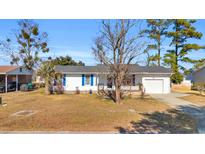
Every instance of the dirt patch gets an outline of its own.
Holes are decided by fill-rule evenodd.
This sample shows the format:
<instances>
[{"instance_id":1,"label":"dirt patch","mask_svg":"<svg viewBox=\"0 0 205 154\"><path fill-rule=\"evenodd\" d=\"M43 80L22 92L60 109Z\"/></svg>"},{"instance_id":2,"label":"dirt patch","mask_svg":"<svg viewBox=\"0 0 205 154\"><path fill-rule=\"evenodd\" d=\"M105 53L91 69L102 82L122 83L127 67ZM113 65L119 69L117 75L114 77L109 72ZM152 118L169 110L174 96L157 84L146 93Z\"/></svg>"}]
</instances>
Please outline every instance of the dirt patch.
<instances>
[{"instance_id":1,"label":"dirt patch","mask_svg":"<svg viewBox=\"0 0 205 154\"><path fill-rule=\"evenodd\" d=\"M31 116L37 113L39 111L29 110L21 110L23 111L19 111L15 113L11 114L11 116Z\"/></svg>"}]
</instances>

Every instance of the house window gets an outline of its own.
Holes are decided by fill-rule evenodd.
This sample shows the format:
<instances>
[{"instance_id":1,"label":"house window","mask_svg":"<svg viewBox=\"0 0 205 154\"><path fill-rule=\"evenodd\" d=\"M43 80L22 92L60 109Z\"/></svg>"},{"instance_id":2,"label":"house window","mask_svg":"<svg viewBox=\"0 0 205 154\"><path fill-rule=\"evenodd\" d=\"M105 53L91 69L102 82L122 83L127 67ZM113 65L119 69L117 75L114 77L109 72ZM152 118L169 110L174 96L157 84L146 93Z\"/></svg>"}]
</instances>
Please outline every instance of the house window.
<instances>
[{"instance_id":1,"label":"house window","mask_svg":"<svg viewBox=\"0 0 205 154\"><path fill-rule=\"evenodd\" d=\"M130 86L132 82L131 81L131 77L129 75L128 78L127 76L123 82L123 85L128 86Z\"/></svg>"},{"instance_id":2,"label":"house window","mask_svg":"<svg viewBox=\"0 0 205 154\"><path fill-rule=\"evenodd\" d=\"M132 84L134 87L136 83L135 82L135 75L133 73L132 78Z\"/></svg>"},{"instance_id":3,"label":"house window","mask_svg":"<svg viewBox=\"0 0 205 154\"><path fill-rule=\"evenodd\" d=\"M112 88L112 79L113 78L109 77L107 79L107 88Z\"/></svg>"},{"instance_id":4,"label":"house window","mask_svg":"<svg viewBox=\"0 0 205 154\"><path fill-rule=\"evenodd\" d=\"M85 83L86 85L90 85L90 75L85 75Z\"/></svg>"},{"instance_id":5,"label":"house window","mask_svg":"<svg viewBox=\"0 0 205 154\"><path fill-rule=\"evenodd\" d=\"M22 72L22 68L20 66L20 72Z\"/></svg>"},{"instance_id":6,"label":"house window","mask_svg":"<svg viewBox=\"0 0 205 154\"><path fill-rule=\"evenodd\" d=\"M128 86L129 85L130 87L131 83L131 79L129 78L125 80L124 85Z\"/></svg>"}]
</instances>

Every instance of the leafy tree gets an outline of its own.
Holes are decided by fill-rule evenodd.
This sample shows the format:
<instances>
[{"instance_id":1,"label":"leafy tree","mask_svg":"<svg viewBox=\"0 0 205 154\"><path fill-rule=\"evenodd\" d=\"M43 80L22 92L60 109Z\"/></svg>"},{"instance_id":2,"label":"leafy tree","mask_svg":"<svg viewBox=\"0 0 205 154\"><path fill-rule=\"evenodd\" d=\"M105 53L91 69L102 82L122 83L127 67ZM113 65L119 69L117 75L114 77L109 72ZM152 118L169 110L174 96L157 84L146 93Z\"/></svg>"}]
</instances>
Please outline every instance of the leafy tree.
<instances>
[{"instance_id":1,"label":"leafy tree","mask_svg":"<svg viewBox=\"0 0 205 154\"><path fill-rule=\"evenodd\" d=\"M81 61L77 62L73 60L70 56L64 56L66 57L61 56L59 57L58 57L52 60L55 66L56 65L75 65L84 66L85 64Z\"/></svg>"},{"instance_id":2,"label":"leafy tree","mask_svg":"<svg viewBox=\"0 0 205 154\"><path fill-rule=\"evenodd\" d=\"M55 77L55 72L54 65L52 61L48 60L49 61L45 61L41 63L40 67L37 72L38 75L45 79L45 92L46 94L50 94L50 93L52 86L52 82Z\"/></svg>"},{"instance_id":3,"label":"leafy tree","mask_svg":"<svg viewBox=\"0 0 205 154\"><path fill-rule=\"evenodd\" d=\"M173 31L169 31L167 34L168 37L171 38L171 42L170 46L172 46L175 48L172 50L168 50L164 57L164 60L165 64L171 66L173 73L172 78L171 78L173 83L180 83L183 79L182 75L179 70L186 71L186 68L181 64L184 63L188 63L195 64L199 61L198 60L192 59L190 58L189 53L195 50L198 50L203 48L204 47L194 43L188 43L188 40L191 39L201 39L202 35L202 33L198 32L194 26L193 25L196 21L197 20L178 19L170 20L170 21L173 25Z\"/></svg>"},{"instance_id":4,"label":"leafy tree","mask_svg":"<svg viewBox=\"0 0 205 154\"><path fill-rule=\"evenodd\" d=\"M43 32L44 33L40 33L39 28L39 26L31 20L21 20L18 22L19 28L19 29L15 34L17 40L19 51L19 57L27 69L31 70L37 65L40 60L39 55L39 53L45 53L49 52L49 48L47 46L47 33Z\"/></svg>"},{"instance_id":5,"label":"leafy tree","mask_svg":"<svg viewBox=\"0 0 205 154\"><path fill-rule=\"evenodd\" d=\"M141 34L144 36L148 37L152 42L153 43L149 44L146 50L146 54L149 54L148 59L148 64L150 64L150 62L157 62L157 65L160 66L161 62L161 56L162 44L165 38L166 33L167 35L167 30L170 24L170 22L169 20L161 19L150 19L146 20L147 24L147 28L141 31ZM152 56L149 52L153 50L155 50L158 52Z\"/></svg>"}]
</instances>

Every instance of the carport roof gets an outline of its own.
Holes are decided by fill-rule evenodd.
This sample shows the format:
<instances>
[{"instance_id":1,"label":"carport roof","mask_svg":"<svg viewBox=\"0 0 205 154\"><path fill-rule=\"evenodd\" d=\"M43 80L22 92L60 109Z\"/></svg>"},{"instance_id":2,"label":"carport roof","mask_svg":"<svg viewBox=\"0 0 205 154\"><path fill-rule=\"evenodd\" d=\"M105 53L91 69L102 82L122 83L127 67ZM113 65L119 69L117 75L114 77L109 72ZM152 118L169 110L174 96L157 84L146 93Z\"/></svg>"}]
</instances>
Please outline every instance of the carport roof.
<instances>
[{"instance_id":1,"label":"carport roof","mask_svg":"<svg viewBox=\"0 0 205 154\"><path fill-rule=\"evenodd\" d=\"M14 70L18 68L20 66L0 66L0 73L3 73L4 74Z\"/></svg>"}]
</instances>

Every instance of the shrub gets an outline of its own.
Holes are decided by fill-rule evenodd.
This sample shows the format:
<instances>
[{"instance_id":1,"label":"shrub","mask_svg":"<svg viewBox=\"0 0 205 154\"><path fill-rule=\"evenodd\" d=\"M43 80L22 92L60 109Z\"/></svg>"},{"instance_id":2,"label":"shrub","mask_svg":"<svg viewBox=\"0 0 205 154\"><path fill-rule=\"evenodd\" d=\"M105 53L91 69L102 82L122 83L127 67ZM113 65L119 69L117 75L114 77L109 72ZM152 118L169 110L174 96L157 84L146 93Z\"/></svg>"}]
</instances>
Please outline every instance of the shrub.
<instances>
[{"instance_id":1,"label":"shrub","mask_svg":"<svg viewBox=\"0 0 205 154\"><path fill-rule=\"evenodd\" d=\"M205 83L194 83L191 89L194 90L196 90L200 92L201 95L202 93L205 89Z\"/></svg>"},{"instance_id":2,"label":"shrub","mask_svg":"<svg viewBox=\"0 0 205 154\"><path fill-rule=\"evenodd\" d=\"M55 93L59 94L63 94L64 93L64 89L62 85L58 84L57 86L53 86L55 87L53 88Z\"/></svg>"},{"instance_id":3,"label":"shrub","mask_svg":"<svg viewBox=\"0 0 205 154\"><path fill-rule=\"evenodd\" d=\"M183 81L183 75L181 73L177 72L171 75L171 79L172 83L179 84Z\"/></svg>"},{"instance_id":4,"label":"shrub","mask_svg":"<svg viewBox=\"0 0 205 154\"><path fill-rule=\"evenodd\" d=\"M22 84L20 87L20 91L28 91L28 87L27 84Z\"/></svg>"},{"instance_id":5,"label":"shrub","mask_svg":"<svg viewBox=\"0 0 205 154\"><path fill-rule=\"evenodd\" d=\"M45 83L40 83L40 88L44 88L45 87Z\"/></svg>"},{"instance_id":6,"label":"shrub","mask_svg":"<svg viewBox=\"0 0 205 154\"><path fill-rule=\"evenodd\" d=\"M43 88L45 87L45 83L33 83L32 82L33 86L34 89Z\"/></svg>"}]
</instances>

